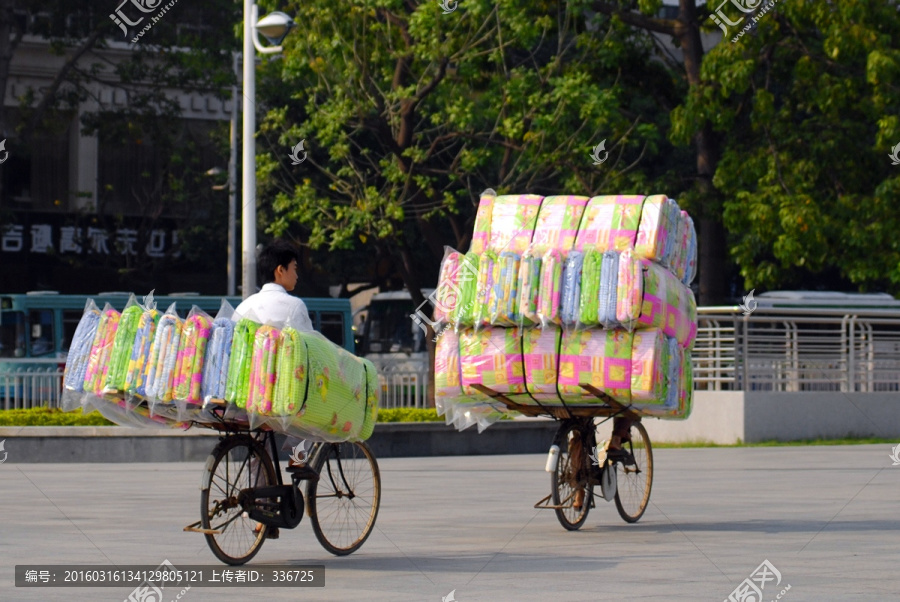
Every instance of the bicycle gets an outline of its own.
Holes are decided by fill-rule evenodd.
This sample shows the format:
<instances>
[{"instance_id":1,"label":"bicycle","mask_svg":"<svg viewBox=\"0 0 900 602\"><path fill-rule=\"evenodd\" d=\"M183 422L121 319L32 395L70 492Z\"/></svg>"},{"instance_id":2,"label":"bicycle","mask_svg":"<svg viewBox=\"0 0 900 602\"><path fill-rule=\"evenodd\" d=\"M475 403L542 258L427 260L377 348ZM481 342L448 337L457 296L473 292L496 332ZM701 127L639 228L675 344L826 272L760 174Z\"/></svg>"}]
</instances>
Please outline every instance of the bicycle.
<instances>
[{"instance_id":1,"label":"bicycle","mask_svg":"<svg viewBox=\"0 0 900 602\"><path fill-rule=\"evenodd\" d=\"M225 406L211 408L209 414L216 419L198 425L219 430L222 437L207 459L201 483L201 520L185 527L185 531L203 533L213 554L227 565L245 564L257 554L273 528L292 529L300 524L304 511L309 515L316 538L327 551L338 556L351 554L362 546L373 530L380 504L381 486L380 472L374 455L365 442L315 442L307 454L308 462L299 468L288 468L292 482L285 485L280 468L273 458L278 459L274 432L265 428L251 429L244 423L225 417Z\"/></svg>"},{"instance_id":2,"label":"bicycle","mask_svg":"<svg viewBox=\"0 0 900 602\"><path fill-rule=\"evenodd\" d=\"M600 497L606 501L614 501L620 517L628 523L635 523L642 517L649 503L653 474L653 458L651 442L638 414L589 384L579 385L588 392L603 401L604 405L576 405L563 402L561 406L535 405L524 405L513 401L506 396L476 383L473 388L504 404L507 409L516 411L528 416L549 416L561 422L552 443L559 449L556 462L548 462L547 470L551 473L551 493L535 504L534 508L554 510L561 525L568 530L577 530L583 525L591 508L596 507L595 498ZM608 419L619 417L627 418L630 422L628 436L623 438L621 450L610 450L601 458L596 443L597 418ZM599 486L601 490L599 497L593 489Z\"/></svg>"}]
</instances>

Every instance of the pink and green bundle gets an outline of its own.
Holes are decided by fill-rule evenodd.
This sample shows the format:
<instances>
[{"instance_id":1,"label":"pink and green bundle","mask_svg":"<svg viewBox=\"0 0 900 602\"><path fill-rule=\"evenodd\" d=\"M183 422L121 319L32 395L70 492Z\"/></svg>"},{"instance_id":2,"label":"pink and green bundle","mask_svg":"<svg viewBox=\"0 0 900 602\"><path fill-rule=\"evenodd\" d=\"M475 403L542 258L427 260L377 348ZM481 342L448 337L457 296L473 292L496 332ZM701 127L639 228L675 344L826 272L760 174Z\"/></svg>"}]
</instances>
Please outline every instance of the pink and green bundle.
<instances>
[{"instance_id":1,"label":"pink and green bundle","mask_svg":"<svg viewBox=\"0 0 900 602\"><path fill-rule=\"evenodd\" d=\"M300 333L308 348L309 368L308 377L310 381L305 404L292 423L306 430L311 431L328 440L350 440L358 438L366 417L367 401L366 397L367 375L365 367L359 358L332 343L317 333Z\"/></svg>"},{"instance_id":2,"label":"pink and green bundle","mask_svg":"<svg viewBox=\"0 0 900 602\"><path fill-rule=\"evenodd\" d=\"M67 356L64 377L64 386L67 391L84 392L85 378L91 355L91 351L101 319L101 313L93 302L89 301L74 334Z\"/></svg>"},{"instance_id":3,"label":"pink and green bundle","mask_svg":"<svg viewBox=\"0 0 900 602\"><path fill-rule=\"evenodd\" d=\"M631 389L633 385L632 370L632 334L621 329L611 330L590 329L579 331L567 331L563 333L560 349L558 389L564 401L586 403L604 403L589 394L579 385L591 384L622 403L629 403L631 399Z\"/></svg>"},{"instance_id":4,"label":"pink and green bundle","mask_svg":"<svg viewBox=\"0 0 900 602\"><path fill-rule=\"evenodd\" d=\"M491 250L498 254L504 252L512 252L520 256L525 253L531 244L537 218L543 197L538 195L505 195L495 198L492 210L490 237L487 250Z\"/></svg>"},{"instance_id":5,"label":"pink and green bundle","mask_svg":"<svg viewBox=\"0 0 900 602\"><path fill-rule=\"evenodd\" d=\"M501 393L526 393L522 358L521 335L522 330L518 328L489 327L478 331L471 329L462 332L459 339L461 372L463 389L466 396L481 396L471 385L480 384Z\"/></svg>"},{"instance_id":6,"label":"pink and green bundle","mask_svg":"<svg viewBox=\"0 0 900 602\"><path fill-rule=\"evenodd\" d=\"M644 197L636 195L595 196L589 200L580 224L574 246L576 250L594 249L602 252L611 250L620 251L634 247L641 219Z\"/></svg>"},{"instance_id":7,"label":"pink and green bundle","mask_svg":"<svg viewBox=\"0 0 900 602\"><path fill-rule=\"evenodd\" d=\"M552 325L544 328L530 328L522 330L523 336L523 360L526 388L531 397L523 397L520 402L527 405L532 404L532 399L542 403L549 402L559 403L560 399L557 389L557 384L559 369L559 349L561 333L559 327Z\"/></svg>"},{"instance_id":8,"label":"pink and green bundle","mask_svg":"<svg viewBox=\"0 0 900 602\"><path fill-rule=\"evenodd\" d=\"M262 325L258 328L255 335L251 360L251 368L248 380L249 394L245 407L248 412L263 414L270 414L272 407L276 377L276 364L280 334L279 330L271 326Z\"/></svg>"},{"instance_id":9,"label":"pink and green bundle","mask_svg":"<svg viewBox=\"0 0 900 602\"><path fill-rule=\"evenodd\" d=\"M488 302L491 325L499 325L514 326L521 322L518 306L518 294L520 263L520 258L517 254L509 252L502 252L494 266L494 277Z\"/></svg>"},{"instance_id":10,"label":"pink and green bundle","mask_svg":"<svg viewBox=\"0 0 900 602\"><path fill-rule=\"evenodd\" d=\"M203 366L211 333L212 322L208 316L202 313L196 313L188 317L184 323L178 351L176 358L176 368L173 378L173 399L195 404L202 404L202 389Z\"/></svg>"},{"instance_id":11,"label":"pink and green bundle","mask_svg":"<svg viewBox=\"0 0 900 602\"><path fill-rule=\"evenodd\" d=\"M697 328L696 305L692 291L673 274L658 264L642 258L639 262L641 267L643 283L643 290L641 310L637 328L661 328L665 334L674 338L685 348L689 348L693 345Z\"/></svg>"},{"instance_id":12,"label":"pink and green bundle","mask_svg":"<svg viewBox=\"0 0 900 602\"><path fill-rule=\"evenodd\" d=\"M488 250L479 258L477 283L472 314L472 323L475 327L490 326L490 309L489 305L492 289L494 285L495 278L499 278L499 258L495 252Z\"/></svg>"},{"instance_id":13,"label":"pink and green bundle","mask_svg":"<svg viewBox=\"0 0 900 602\"><path fill-rule=\"evenodd\" d=\"M358 440L364 441L370 438L374 430L375 425L377 421L378 409L378 399L377 395L378 385L378 381L377 372L374 364L368 360L362 359L361 361L364 367L366 376L365 398L366 406L364 419L362 427L357 437Z\"/></svg>"},{"instance_id":14,"label":"pink and green bundle","mask_svg":"<svg viewBox=\"0 0 900 602\"><path fill-rule=\"evenodd\" d=\"M204 362L201 392L203 400L216 399L224 399L234 333L235 324L230 318L216 318L211 324L211 333Z\"/></svg>"},{"instance_id":15,"label":"pink and green bundle","mask_svg":"<svg viewBox=\"0 0 900 602\"><path fill-rule=\"evenodd\" d=\"M177 360L183 325L182 320L173 314L167 313L161 317L156 330L149 366L146 391L148 397L154 400L169 403L173 400L172 391Z\"/></svg>"},{"instance_id":16,"label":"pink and green bundle","mask_svg":"<svg viewBox=\"0 0 900 602\"><path fill-rule=\"evenodd\" d=\"M562 323L560 314L561 296L563 280L563 271L565 263L564 257L559 250L553 249L546 254L542 259L540 270L540 284L537 299L537 314L543 325L552 323L558 325Z\"/></svg>"},{"instance_id":17,"label":"pink and green bundle","mask_svg":"<svg viewBox=\"0 0 900 602\"><path fill-rule=\"evenodd\" d=\"M519 294L517 303L522 325L533 325L539 323L538 308L537 302L539 293L541 267L542 261L539 257L532 255L530 251L521 259L518 278Z\"/></svg>"},{"instance_id":18,"label":"pink and green bundle","mask_svg":"<svg viewBox=\"0 0 900 602\"><path fill-rule=\"evenodd\" d=\"M112 349L109 358L109 365L103 389L104 394L117 394L126 390L126 375L143 309L138 305L130 305L124 309L120 317Z\"/></svg>"},{"instance_id":19,"label":"pink and green bundle","mask_svg":"<svg viewBox=\"0 0 900 602\"><path fill-rule=\"evenodd\" d=\"M242 409L246 408L247 400L249 396L249 376L251 371L254 340L256 332L260 325L252 320L244 318L238 321L234 328L225 392L225 399Z\"/></svg>"},{"instance_id":20,"label":"pink and green bundle","mask_svg":"<svg viewBox=\"0 0 900 602\"><path fill-rule=\"evenodd\" d=\"M572 249L576 239L582 216L589 199L583 196L562 196L552 196L544 198L539 210L529 252L538 258L551 249L566 251Z\"/></svg>"},{"instance_id":21,"label":"pink and green bundle","mask_svg":"<svg viewBox=\"0 0 900 602\"><path fill-rule=\"evenodd\" d=\"M616 321L628 330L634 329L640 317L643 303L644 281L640 262L635 259L631 249L627 249L619 255L617 276L616 307Z\"/></svg>"},{"instance_id":22,"label":"pink and green bundle","mask_svg":"<svg viewBox=\"0 0 900 602\"><path fill-rule=\"evenodd\" d=\"M436 301L433 313L433 319L440 324L450 323L452 313L459 301L461 268L464 255L458 252L454 251L445 255L442 262L436 295Z\"/></svg>"},{"instance_id":23,"label":"pink and green bundle","mask_svg":"<svg viewBox=\"0 0 900 602\"><path fill-rule=\"evenodd\" d=\"M277 360L275 389L271 414L281 416L292 415L298 412L302 406L308 386L307 376L308 370L308 354L306 344L297 330L291 327L285 327L281 332Z\"/></svg>"},{"instance_id":24,"label":"pink and green bundle","mask_svg":"<svg viewBox=\"0 0 900 602\"><path fill-rule=\"evenodd\" d=\"M107 305L103 311L94 337L88 362L86 369L83 390L88 393L100 394L104 383L109 365L109 361L121 313Z\"/></svg>"},{"instance_id":25,"label":"pink and green bundle","mask_svg":"<svg viewBox=\"0 0 900 602\"><path fill-rule=\"evenodd\" d=\"M142 312L138 323L125 377L125 390L132 394L145 393L144 383L146 375L146 366L151 354L151 349L160 315L156 309L147 309Z\"/></svg>"},{"instance_id":26,"label":"pink and green bundle","mask_svg":"<svg viewBox=\"0 0 900 602\"><path fill-rule=\"evenodd\" d=\"M472 241L470 247L470 252L477 254L481 254L487 249L491 234L492 212L496 197L492 195L481 196L474 226L474 231Z\"/></svg>"},{"instance_id":27,"label":"pink and green bundle","mask_svg":"<svg viewBox=\"0 0 900 602\"><path fill-rule=\"evenodd\" d=\"M446 330L438 338L435 350L435 365L434 369L435 387L435 398L441 400L455 400L463 395L461 382L460 361L459 336L455 331Z\"/></svg>"},{"instance_id":28,"label":"pink and green bundle","mask_svg":"<svg viewBox=\"0 0 900 602\"><path fill-rule=\"evenodd\" d=\"M658 329L636 330L633 334L633 339L631 359L631 390L632 400L638 410L644 405L664 406L666 397L668 373L668 346L664 333Z\"/></svg>"}]
</instances>

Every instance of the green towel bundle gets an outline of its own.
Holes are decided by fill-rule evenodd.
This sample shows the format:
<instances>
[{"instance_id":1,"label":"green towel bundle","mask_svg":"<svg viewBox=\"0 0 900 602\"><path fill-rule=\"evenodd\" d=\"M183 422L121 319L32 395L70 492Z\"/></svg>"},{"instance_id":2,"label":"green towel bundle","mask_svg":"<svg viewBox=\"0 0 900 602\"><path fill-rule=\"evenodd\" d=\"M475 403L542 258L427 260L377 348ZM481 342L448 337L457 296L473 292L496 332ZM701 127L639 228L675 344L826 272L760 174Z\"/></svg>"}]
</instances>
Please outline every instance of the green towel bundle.
<instances>
[{"instance_id":1,"label":"green towel bundle","mask_svg":"<svg viewBox=\"0 0 900 602\"><path fill-rule=\"evenodd\" d=\"M365 370L366 382L365 400L366 404L366 409L363 424L358 436L358 439L363 441L368 439L372 434L377 420L378 408L378 398L377 394L378 386L378 378L375 366L371 361L363 359L362 362Z\"/></svg>"},{"instance_id":2,"label":"green towel bundle","mask_svg":"<svg viewBox=\"0 0 900 602\"><path fill-rule=\"evenodd\" d=\"M476 301L477 285L477 275L479 271L480 256L471 251L462 258L458 283L459 291L458 301L451 314L451 322L458 328L472 325L474 320L474 312Z\"/></svg>"},{"instance_id":3,"label":"green towel bundle","mask_svg":"<svg viewBox=\"0 0 900 602\"><path fill-rule=\"evenodd\" d=\"M595 249L591 249L585 254L582 271L581 292L578 315L578 327L596 327L599 323L598 311L603 258L603 254Z\"/></svg>"},{"instance_id":4,"label":"green towel bundle","mask_svg":"<svg viewBox=\"0 0 900 602\"><path fill-rule=\"evenodd\" d=\"M273 416L290 416L296 414L302 406L305 400L308 383L307 379L308 367L308 354L306 344L298 331L291 327L286 327L281 332L281 339L277 359L277 373L272 411Z\"/></svg>"},{"instance_id":5,"label":"green towel bundle","mask_svg":"<svg viewBox=\"0 0 900 602\"><path fill-rule=\"evenodd\" d=\"M225 399L241 408L245 408L249 393L249 380L255 335L260 325L244 317L235 326L226 384Z\"/></svg>"},{"instance_id":6,"label":"green towel bundle","mask_svg":"<svg viewBox=\"0 0 900 602\"><path fill-rule=\"evenodd\" d=\"M115 394L126 390L126 375L132 351L143 309L139 305L135 304L124 309L121 315L109 359L109 366L103 391L104 394Z\"/></svg>"}]
</instances>

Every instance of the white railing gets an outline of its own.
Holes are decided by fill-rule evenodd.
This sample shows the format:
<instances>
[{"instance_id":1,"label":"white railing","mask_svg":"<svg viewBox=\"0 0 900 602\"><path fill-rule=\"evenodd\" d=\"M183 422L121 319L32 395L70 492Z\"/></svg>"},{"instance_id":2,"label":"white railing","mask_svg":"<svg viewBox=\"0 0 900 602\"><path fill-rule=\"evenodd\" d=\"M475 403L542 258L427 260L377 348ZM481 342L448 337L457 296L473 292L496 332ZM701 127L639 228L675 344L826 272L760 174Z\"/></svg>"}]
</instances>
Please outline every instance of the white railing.
<instances>
[{"instance_id":1,"label":"white railing","mask_svg":"<svg viewBox=\"0 0 900 602\"><path fill-rule=\"evenodd\" d=\"M427 363L413 361L406 359L397 359L392 358L373 360L379 376L379 408L397 408L401 407L416 408L424 408L429 407L427 396L429 380L429 372Z\"/></svg>"},{"instance_id":2,"label":"white railing","mask_svg":"<svg viewBox=\"0 0 900 602\"><path fill-rule=\"evenodd\" d=\"M759 309L745 317L737 307L707 307L698 309L698 337L692 354L695 388L710 390L889 392L900 390L900 312L887 310Z\"/></svg>"},{"instance_id":3,"label":"white railing","mask_svg":"<svg viewBox=\"0 0 900 602\"><path fill-rule=\"evenodd\" d=\"M64 360L54 359L0 359L0 409L19 409L43 406L56 407L60 406Z\"/></svg>"}]
</instances>

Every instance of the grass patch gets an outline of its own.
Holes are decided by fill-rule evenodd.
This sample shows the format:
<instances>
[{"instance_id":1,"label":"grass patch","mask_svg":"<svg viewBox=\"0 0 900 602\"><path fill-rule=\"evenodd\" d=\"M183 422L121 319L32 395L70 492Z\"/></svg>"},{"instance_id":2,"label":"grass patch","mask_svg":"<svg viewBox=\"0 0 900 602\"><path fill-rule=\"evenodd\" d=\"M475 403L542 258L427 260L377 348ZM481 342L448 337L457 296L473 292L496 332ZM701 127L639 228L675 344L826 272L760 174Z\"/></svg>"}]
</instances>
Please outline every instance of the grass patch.
<instances>
[{"instance_id":1,"label":"grass patch","mask_svg":"<svg viewBox=\"0 0 900 602\"><path fill-rule=\"evenodd\" d=\"M378 413L377 422L391 423L400 422L444 422L444 418L438 415L436 410L432 408L425 409L411 408L392 408L390 409L380 409Z\"/></svg>"},{"instance_id":2,"label":"grass patch","mask_svg":"<svg viewBox=\"0 0 900 602\"><path fill-rule=\"evenodd\" d=\"M17 426L114 426L114 424L102 416L99 412L95 411L85 414L81 409L71 412L67 412L54 408L38 407L40 408L5 410L0 411L0 427Z\"/></svg>"}]
</instances>

